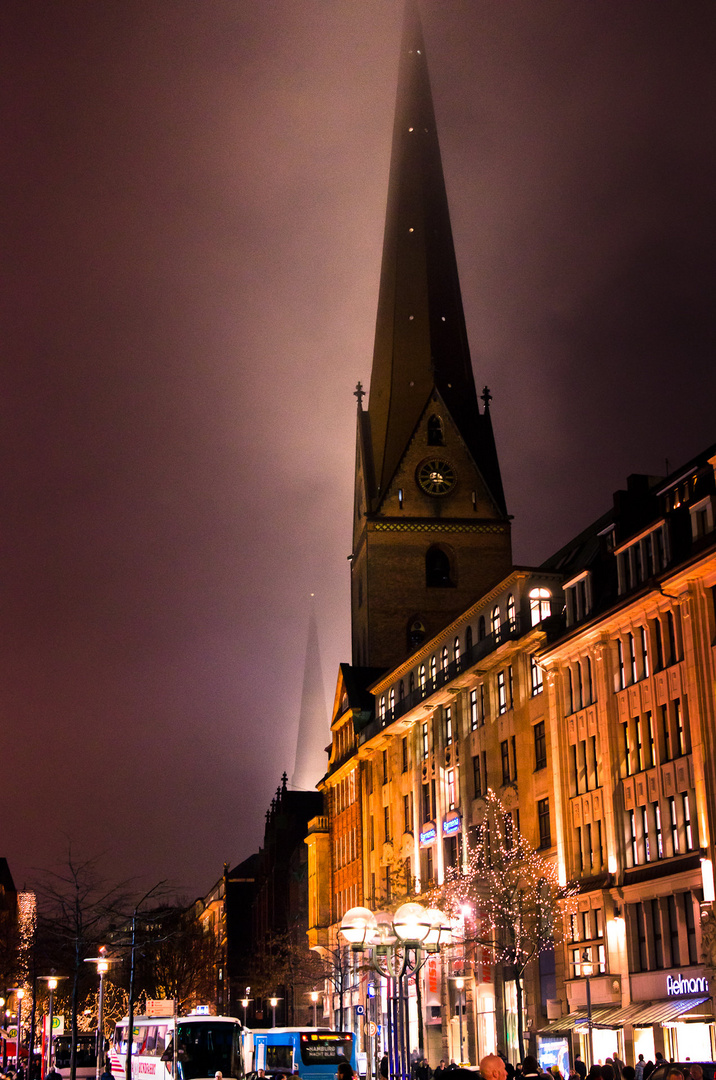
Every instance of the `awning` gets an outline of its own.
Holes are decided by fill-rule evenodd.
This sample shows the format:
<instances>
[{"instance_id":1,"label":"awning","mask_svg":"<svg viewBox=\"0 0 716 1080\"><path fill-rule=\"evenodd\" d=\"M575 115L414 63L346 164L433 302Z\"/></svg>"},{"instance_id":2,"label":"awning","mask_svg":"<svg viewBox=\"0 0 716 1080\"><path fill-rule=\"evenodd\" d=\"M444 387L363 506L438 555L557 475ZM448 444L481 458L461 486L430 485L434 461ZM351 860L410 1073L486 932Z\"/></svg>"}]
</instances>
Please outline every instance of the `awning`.
<instances>
[{"instance_id":1,"label":"awning","mask_svg":"<svg viewBox=\"0 0 716 1080\"><path fill-rule=\"evenodd\" d=\"M706 1022L713 1022L713 1012L708 995L703 997L683 998L645 1003L641 1003L642 1007L638 1014L631 1022L635 1027L646 1027L655 1024L662 1024L681 1016L685 1019ZM691 1016L683 1015L694 1010Z\"/></svg>"},{"instance_id":2,"label":"awning","mask_svg":"<svg viewBox=\"0 0 716 1080\"><path fill-rule=\"evenodd\" d=\"M705 1022L715 1022L709 996L704 997L682 998L665 1001L642 1001L620 1008L594 1008L591 1015L592 1027L596 1029L615 1029L623 1027L627 1023L637 1027L646 1027L667 1022L681 1016L683 1020L691 1020ZM589 1021L584 1011L555 1020L541 1028L537 1029L536 1034L544 1035L569 1033L579 1028L587 1028Z\"/></svg>"}]
</instances>

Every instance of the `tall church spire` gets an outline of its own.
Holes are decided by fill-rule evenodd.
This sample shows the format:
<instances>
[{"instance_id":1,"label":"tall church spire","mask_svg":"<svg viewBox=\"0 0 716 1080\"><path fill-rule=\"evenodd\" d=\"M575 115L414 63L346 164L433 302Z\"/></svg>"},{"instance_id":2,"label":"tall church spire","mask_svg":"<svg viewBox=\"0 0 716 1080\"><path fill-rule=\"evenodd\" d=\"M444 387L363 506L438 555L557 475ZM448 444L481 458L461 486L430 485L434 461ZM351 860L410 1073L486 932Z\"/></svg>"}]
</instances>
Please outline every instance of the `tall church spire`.
<instances>
[{"instance_id":1,"label":"tall church spire","mask_svg":"<svg viewBox=\"0 0 716 1080\"><path fill-rule=\"evenodd\" d=\"M291 782L293 788L312 791L325 770L325 747L330 738L330 727L326 704L316 618L312 598L309 617L308 633L294 769Z\"/></svg>"},{"instance_id":2,"label":"tall church spire","mask_svg":"<svg viewBox=\"0 0 716 1080\"><path fill-rule=\"evenodd\" d=\"M395 664L418 644L439 631L508 571L511 561L510 532L491 424L488 391L483 395L484 411L480 412L471 363L421 25L416 0L407 0L402 42L374 352L368 407L363 409L361 384L356 390L358 419L352 576L353 662L362 666L381 667Z\"/></svg>"},{"instance_id":3,"label":"tall church spire","mask_svg":"<svg viewBox=\"0 0 716 1080\"><path fill-rule=\"evenodd\" d=\"M368 412L374 472L371 503L375 507L385 493L433 388L438 390L499 508L506 510L489 418L480 415L468 343L421 24L416 0L407 0L401 52L378 310Z\"/></svg>"}]
</instances>

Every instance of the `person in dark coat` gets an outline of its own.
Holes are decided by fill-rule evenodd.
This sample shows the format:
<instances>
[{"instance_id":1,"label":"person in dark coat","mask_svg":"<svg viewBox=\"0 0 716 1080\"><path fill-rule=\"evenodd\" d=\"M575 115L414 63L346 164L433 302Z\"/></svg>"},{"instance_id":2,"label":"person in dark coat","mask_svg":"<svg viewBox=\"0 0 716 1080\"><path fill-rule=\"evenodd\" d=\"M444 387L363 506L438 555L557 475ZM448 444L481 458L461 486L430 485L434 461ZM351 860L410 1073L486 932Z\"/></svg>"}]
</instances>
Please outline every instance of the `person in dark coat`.
<instances>
[{"instance_id":1,"label":"person in dark coat","mask_svg":"<svg viewBox=\"0 0 716 1080\"><path fill-rule=\"evenodd\" d=\"M576 1054L574 1062L574 1071L584 1080L586 1080L587 1072L586 1066L580 1054Z\"/></svg>"}]
</instances>

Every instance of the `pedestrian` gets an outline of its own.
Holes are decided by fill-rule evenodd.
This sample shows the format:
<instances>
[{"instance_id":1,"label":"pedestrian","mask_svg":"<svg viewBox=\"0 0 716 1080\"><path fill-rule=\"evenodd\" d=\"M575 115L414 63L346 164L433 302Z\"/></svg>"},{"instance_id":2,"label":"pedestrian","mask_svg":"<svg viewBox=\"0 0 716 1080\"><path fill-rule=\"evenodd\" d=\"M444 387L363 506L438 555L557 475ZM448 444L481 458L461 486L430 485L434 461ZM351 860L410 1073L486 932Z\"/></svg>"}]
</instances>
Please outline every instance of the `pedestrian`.
<instances>
[{"instance_id":1,"label":"pedestrian","mask_svg":"<svg viewBox=\"0 0 716 1080\"><path fill-rule=\"evenodd\" d=\"M616 1051L613 1056L612 1062L616 1079L617 1080L621 1080L622 1072L625 1063L619 1057Z\"/></svg>"},{"instance_id":2,"label":"pedestrian","mask_svg":"<svg viewBox=\"0 0 716 1080\"><path fill-rule=\"evenodd\" d=\"M539 1077L539 1068L537 1060L533 1055L526 1055L522 1064L522 1072L524 1080L528 1078L535 1078Z\"/></svg>"},{"instance_id":3,"label":"pedestrian","mask_svg":"<svg viewBox=\"0 0 716 1080\"><path fill-rule=\"evenodd\" d=\"M589 1080L602 1080L602 1066L596 1063L591 1065L588 1074Z\"/></svg>"},{"instance_id":4,"label":"pedestrian","mask_svg":"<svg viewBox=\"0 0 716 1080\"><path fill-rule=\"evenodd\" d=\"M353 1080L353 1071L349 1062L345 1061L339 1063L337 1070L337 1080Z\"/></svg>"},{"instance_id":5,"label":"pedestrian","mask_svg":"<svg viewBox=\"0 0 716 1080\"><path fill-rule=\"evenodd\" d=\"M601 1068L602 1080L615 1080L615 1075L613 1065L610 1059L606 1059L605 1064Z\"/></svg>"},{"instance_id":6,"label":"pedestrian","mask_svg":"<svg viewBox=\"0 0 716 1080\"><path fill-rule=\"evenodd\" d=\"M491 1054L482 1058L479 1064L479 1070L485 1080L506 1080L506 1071L504 1062L498 1054Z\"/></svg>"},{"instance_id":7,"label":"pedestrian","mask_svg":"<svg viewBox=\"0 0 716 1080\"><path fill-rule=\"evenodd\" d=\"M416 1067L416 1080L431 1080L433 1073L426 1058L418 1060Z\"/></svg>"},{"instance_id":8,"label":"pedestrian","mask_svg":"<svg viewBox=\"0 0 716 1080\"><path fill-rule=\"evenodd\" d=\"M634 1067L628 1065L624 1065L621 1072L622 1080L635 1080L635 1071Z\"/></svg>"},{"instance_id":9,"label":"pedestrian","mask_svg":"<svg viewBox=\"0 0 716 1080\"><path fill-rule=\"evenodd\" d=\"M446 1069L446 1064L445 1059L440 1059L438 1067L434 1070L433 1075L433 1080L443 1080L444 1074L447 1070Z\"/></svg>"},{"instance_id":10,"label":"pedestrian","mask_svg":"<svg viewBox=\"0 0 716 1080\"><path fill-rule=\"evenodd\" d=\"M654 1070L655 1066L654 1062L649 1059L646 1063L644 1067L643 1074L643 1080L648 1080L648 1078Z\"/></svg>"},{"instance_id":11,"label":"pedestrian","mask_svg":"<svg viewBox=\"0 0 716 1080\"><path fill-rule=\"evenodd\" d=\"M54 1063L48 1072L47 1072L45 1080L62 1080L61 1074Z\"/></svg>"},{"instance_id":12,"label":"pedestrian","mask_svg":"<svg viewBox=\"0 0 716 1080\"><path fill-rule=\"evenodd\" d=\"M381 1059L379 1068L381 1077L383 1077L383 1080L388 1080L389 1076L389 1062L388 1055L385 1053Z\"/></svg>"},{"instance_id":13,"label":"pedestrian","mask_svg":"<svg viewBox=\"0 0 716 1080\"><path fill-rule=\"evenodd\" d=\"M635 1067L635 1080L643 1080L644 1069L645 1067L645 1062L644 1055L640 1053L637 1060Z\"/></svg>"},{"instance_id":14,"label":"pedestrian","mask_svg":"<svg viewBox=\"0 0 716 1080\"><path fill-rule=\"evenodd\" d=\"M586 1066L580 1054L576 1053L574 1061L574 1070L578 1076L582 1078L582 1080L586 1080L587 1072Z\"/></svg>"}]
</instances>

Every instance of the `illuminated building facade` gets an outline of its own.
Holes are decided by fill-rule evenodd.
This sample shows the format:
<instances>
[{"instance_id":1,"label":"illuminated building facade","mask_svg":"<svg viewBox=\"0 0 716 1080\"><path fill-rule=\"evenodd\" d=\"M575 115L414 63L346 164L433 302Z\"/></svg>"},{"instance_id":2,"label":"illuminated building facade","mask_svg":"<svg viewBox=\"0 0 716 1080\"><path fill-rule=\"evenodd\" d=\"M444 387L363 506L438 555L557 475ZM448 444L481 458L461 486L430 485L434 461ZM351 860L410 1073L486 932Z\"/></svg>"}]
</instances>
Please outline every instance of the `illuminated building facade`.
<instances>
[{"instance_id":1,"label":"illuminated building facade","mask_svg":"<svg viewBox=\"0 0 716 1080\"><path fill-rule=\"evenodd\" d=\"M701 927L713 925L714 793L716 586L715 480L716 452L712 447L665 481L645 476L630 476L627 490L616 494L613 509L548 563L563 572L566 607L564 632L540 654L546 672L560 852L565 874L580 883L579 903L568 921L565 948L565 981L552 1011L558 1014L542 1037L577 1033L587 1057L585 961L597 1028L593 1034L595 1058L602 1058L620 1048L629 1061L642 1052L647 1061L657 1051L676 1060L713 1058L712 994L703 981L713 979L713 954L704 966Z\"/></svg>"}]
</instances>

